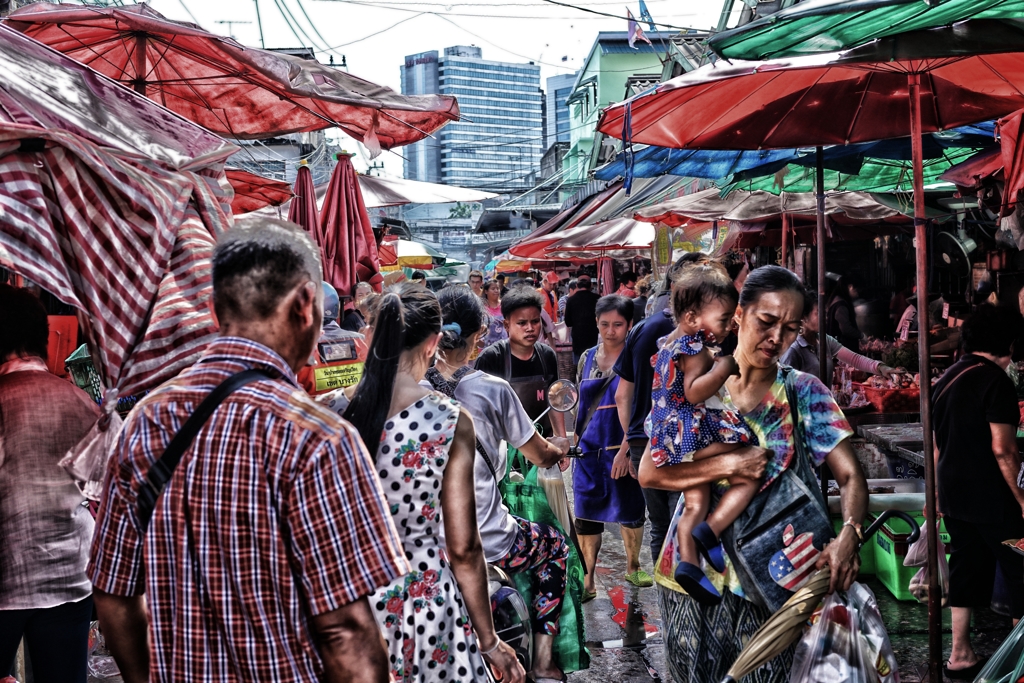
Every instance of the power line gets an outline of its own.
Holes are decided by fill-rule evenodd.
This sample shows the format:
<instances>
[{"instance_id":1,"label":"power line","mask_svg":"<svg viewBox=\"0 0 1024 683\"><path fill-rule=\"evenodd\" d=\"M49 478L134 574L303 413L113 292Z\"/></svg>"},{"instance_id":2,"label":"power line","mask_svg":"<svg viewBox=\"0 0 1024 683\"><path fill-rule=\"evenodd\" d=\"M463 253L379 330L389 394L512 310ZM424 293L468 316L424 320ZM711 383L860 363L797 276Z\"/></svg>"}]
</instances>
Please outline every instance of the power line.
<instances>
[{"instance_id":1,"label":"power line","mask_svg":"<svg viewBox=\"0 0 1024 683\"><path fill-rule=\"evenodd\" d=\"M314 33L321 41L324 46L328 45L329 43L320 33L304 7L302 0L296 0L299 8L303 15L306 19ZM333 51L332 48L325 48L326 51Z\"/></svg>"},{"instance_id":2,"label":"power line","mask_svg":"<svg viewBox=\"0 0 1024 683\"><path fill-rule=\"evenodd\" d=\"M548 3L602 16L618 19L625 21L630 21L629 17L616 15L599 11L584 7L577 6L555 0L543 0ZM643 23L653 24L657 26L661 26L682 31L690 31L695 29L687 27L681 27L654 21L649 21L645 20Z\"/></svg>"},{"instance_id":3,"label":"power line","mask_svg":"<svg viewBox=\"0 0 1024 683\"><path fill-rule=\"evenodd\" d=\"M178 0L181 5L186 12L197 26L201 24L185 3L184 0Z\"/></svg>"},{"instance_id":4,"label":"power line","mask_svg":"<svg viewBox=\"0 0 1024 683\"><path fill-rule=\"evenodd\" d=\"M332 50L349 46L363 41L381 34L394 28L404 23L424 15L424 11L420 13L407 17L386 28L376 31L361 38L329 48Z\"/></svg>"}]
</instances>

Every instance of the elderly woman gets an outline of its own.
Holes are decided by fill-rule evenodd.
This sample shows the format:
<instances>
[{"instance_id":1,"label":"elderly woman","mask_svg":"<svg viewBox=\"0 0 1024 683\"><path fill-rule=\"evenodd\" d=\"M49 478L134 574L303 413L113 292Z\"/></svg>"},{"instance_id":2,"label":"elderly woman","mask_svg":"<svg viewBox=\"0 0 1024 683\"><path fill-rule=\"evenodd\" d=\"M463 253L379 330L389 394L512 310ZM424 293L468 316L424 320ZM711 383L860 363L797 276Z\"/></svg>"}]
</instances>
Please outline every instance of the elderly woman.
<instances>
[{"instance_id":1,"label":"elderly woman","mask_svg":"<svg viewBox=\"0 0 1024 683\"><path fill-rule=\"evenodd\" d=\"M804 479L813 479L810 469L797 461L802 451L813 465L828 464L840 488L844 524L841 533L822 550L816 565L832 567L831 590L847 588L859 572L858 544L867 503L867 484L848 440L853 433L827 388L814 376L794 371L792 386L805 447L798 451L794 439L794 424L785 381L786 369L780 368L779 359L795 340L804 312L804 288L796 276L781 267L767 266L751 272L742 290L737 311L738 345L734 355L741 373L726 383L733 401L764 447L771 449L769 456L731 454L667 467L655 468L648 451L640 464L640 485L676 491L733 477L761 479L764 492L773 487L786 469ZM672 578L679 558L675 543L675 525L681 509L681 501L655 571L666 629L666 655L674 679L679 683L703 683L721 680L751 635L770 615L770 610L743 597L752 591L742 584L730 559L723 575L707 569L708 576L725 597L719 605L704 608L682 591ZM792 654L791 649L769 667L764 667L745 679L748 683L781 683L788 680ZM786 543L780 536L777 551L784 551Z\"/></svg>"}]
</instances>

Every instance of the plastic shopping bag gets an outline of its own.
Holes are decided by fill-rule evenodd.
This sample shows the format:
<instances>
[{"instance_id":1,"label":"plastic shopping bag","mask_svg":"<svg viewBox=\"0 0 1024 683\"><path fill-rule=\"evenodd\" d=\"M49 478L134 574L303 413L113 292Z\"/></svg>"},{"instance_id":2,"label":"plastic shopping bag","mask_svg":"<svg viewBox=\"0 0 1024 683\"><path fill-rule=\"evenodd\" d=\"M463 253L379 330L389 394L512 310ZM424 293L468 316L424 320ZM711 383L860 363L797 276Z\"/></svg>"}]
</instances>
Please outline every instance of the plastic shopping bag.
<instances>
[{"instance_id":1,"label":"plastic shopping bag","mask_svg":"<svg viewBox=\"0 0 1024 683\"><path fill-rule=\"evenodd\" d=\"M816 621L797 646L789 683L895 683L899 680L895 658L872 592L865 585L854 583L846 594L838 591L826 598L821 609L815 615Z\"/></svg>"},{"instance_id":2,"label":"plastic shopping bag","mask_svg":"<svg viewBox=\"0 0 1024 683\"><path fill-rule=\"evenodd\" d=\"M975 680L975 683L997 683L1008 680L1017 681L1023 672L1018 670L1024 667L1024 620L1020 620L1016 626L988 661Z\"/></svg>"},{"instance_id":3,"label":"plastic shopping bag","mask_svg":"<svg viewBox=\"0 0 1024 683\"><path fill-rule=\"evenodd\" d=\"M908 548L907 555L904 561L904 566L919 566L922 568L910 579L909 590L920 602L928 602L929 574L927 564L927 527L922 525L919 539ZM939 581L942 598L942 606L945 607L948 599L949 585L949 570L944 543L937 536Z\"/></svg>"},{"instance_id":4,"label":"plastic shopping bag","mask_svg":"<svg viewBox=\"0 0 1024 683\"><path fill-rule=\"evenodd\" d=\"M122 426L122 419L115 410L107 421L102 417L93 425L83 439L70 449L58 463L71 477L88 500L99 500L102 490L102 484L109 459Z\"/></svg>"}]
</instances>

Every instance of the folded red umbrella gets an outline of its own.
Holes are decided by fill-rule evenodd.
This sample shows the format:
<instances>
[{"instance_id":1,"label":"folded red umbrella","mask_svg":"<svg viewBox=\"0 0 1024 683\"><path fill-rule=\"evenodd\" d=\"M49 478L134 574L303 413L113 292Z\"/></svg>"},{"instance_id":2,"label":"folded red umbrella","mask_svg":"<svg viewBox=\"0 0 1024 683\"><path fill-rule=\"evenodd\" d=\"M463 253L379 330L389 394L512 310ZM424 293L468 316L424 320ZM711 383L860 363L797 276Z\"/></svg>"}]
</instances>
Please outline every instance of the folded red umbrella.
<instances>
[{"instance_id":1,"label":"folded red umbrella","mask_svg":"<svg viewBox=\"0 0 1024 683\"><path fill-rule=\"evenodd\" d=\"M235 193L231 203L232 212L235 216L255 211L270 206L279 206L292 198L293 194L291 189L287 183L255 174L241 169L233 168L227 168L225 173Z\"/></svg>"},{"instance_id":2,"label":"folded red umbrella","mask_svg":"<svg viewBox=\"0 0 1024 683\"><path fill-rule=\"evenodd\" d=\"M340 155L327 190L320 218L320 229L316 236L323 258L324 280L334 286L341 295L351 294L356 282L368 282L379 292L382 280L376 243L357 179L357 175L348 156Z\"/></svg>"},{"instance_id":3,"label":"folded red umbrella","mask_svg":"<svg viewBox=\"0 0 1024 683\"><path fill-rule=\"evenodd\" d=\"M460 115L456 98L436 95L405 96L337 69L289 55L243 46L232 39L207 32L194 24L169 20L145 4L122 7L86 7L81 5L36 3L12 13L7 21L8 25L118 81L213 132L233 139L262 139L289 133L312 131L335 126L366 145L373 152L416 142Z\"/></svg>"},{"instance_id":4,"label":"folded red umbrella","mask_svg":"<svg viewBox=\"0 0 1024 683\"><path fill-rule=\"evenodd\" d=\"M307 165L299 166L294 187L294 198L289 205L288 220L299 225L315 239L319 232L320 221L317 206L316 194L311 172Z\"/></svg>"}]
</instances>

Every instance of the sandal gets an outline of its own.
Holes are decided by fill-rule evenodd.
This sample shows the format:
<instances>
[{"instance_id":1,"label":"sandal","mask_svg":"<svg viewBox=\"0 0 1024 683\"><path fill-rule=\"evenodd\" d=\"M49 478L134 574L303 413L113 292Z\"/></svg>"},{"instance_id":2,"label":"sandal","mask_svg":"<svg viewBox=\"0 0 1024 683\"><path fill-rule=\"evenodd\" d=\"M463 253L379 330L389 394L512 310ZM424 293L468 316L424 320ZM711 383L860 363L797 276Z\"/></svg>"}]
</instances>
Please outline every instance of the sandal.
<instances>
[{"instance_id":1,"label":"sandal","mask_svg":"<svg viewBox=\"0 0 1024 683\"><path fill-rule=\"evenodd\" d=\"M581 604L585 604L591 601L597 597L597 591L591 591L593 592L584 590L582 594L581 600Z\"/></svg>"},{"instance_id":2,"label":"sandal","mask_svg":"<svg viewBox=\"0 0 1024 683\"><path fill-rule=\"evenodd\" d=\"M653 579L648 573L639 568L636 572L625 574L625 580L631 584L638 587L648 587L653 586Z\"/></svg>"},{"instance_id":3,"label":"sandal","mask_svg":"<svg viewBox=\"0 0 1024 683\"><path fill-rule=\"evenodd\" d=\"M711 566L719 573L724 573L725 569L725 562L724 549L720 541L706 522L703 522L695 528L691 534L700 553Z\"/></svg>"},{"instance_id":4,"label":"sandal","mask_svg":"<svg viewBox=\"0 0 1024 683\"><path fill-rule=\"evenodd\" d=\"M943 664L943 673L945 677L954 680L973 681L977 676L986 663L988 659L979 659L974 665L961 669L950 669L948 666L948 661Z\"/></svg>"},{"instance_id":5,"label":"sandal","mask_svg":"<svg viewBox=\"0 0 1024 683\"><path fill-rule=\"evenodd\" d=\"M688 562L680 562L675 572L675 580L691 597L703 606L715 606L722 602L722 596L700 568Z\"/></svg>"}]
</instances>

